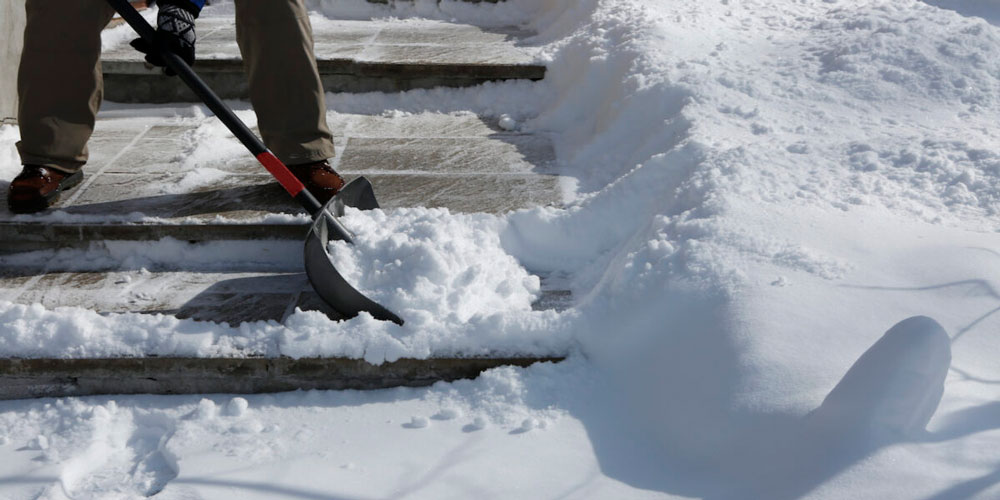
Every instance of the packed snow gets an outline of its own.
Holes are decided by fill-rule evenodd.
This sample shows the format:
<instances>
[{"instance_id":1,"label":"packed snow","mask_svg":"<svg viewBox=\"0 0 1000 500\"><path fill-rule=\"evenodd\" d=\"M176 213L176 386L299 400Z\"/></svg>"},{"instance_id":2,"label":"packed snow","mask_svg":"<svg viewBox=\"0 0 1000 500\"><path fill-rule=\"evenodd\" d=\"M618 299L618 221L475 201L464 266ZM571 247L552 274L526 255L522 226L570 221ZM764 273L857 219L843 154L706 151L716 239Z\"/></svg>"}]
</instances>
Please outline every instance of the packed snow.
<instances>
[{"instance_id":1,"label":"packed snow","mask_svg":"<svg viewBox=\"0 0 1000 500\"><path fill-rule=\"evenodd\" d=\"M425 17L491 25L518 24L539 33L528 41L550 68L542 83L493 83L474 89L329 96L332 112L476 113L555 138L562 175L574 178L576 189L567 208L537 208L497 216L418 209L347 215L360 235L358 249L335 246L362 287L417 319L401 328L366 317L335 325L316 313L296 313L284 324L211 325L167 318L0 304L0 349L7 355L89 356L116 353L346 355L378 361L446 352L570 352L567 362L489 371L477 380L369 393L315 392L261 396L117 397L0 403L0 494L13 498L138 496L277 498L375 497L620 498L1000 498L998 324L998 190L1000 186L1000 32L996 2L701 0L510 0L496 5L424 0L385 6L313 1L317 17ZM566 312L529 310L539 285L532 272L567 276L576 301ZM16 174L15 127L0 128L0 174ZM188 145L209 154L233 145L208 132Z\"/></svg>"}]
</instances>

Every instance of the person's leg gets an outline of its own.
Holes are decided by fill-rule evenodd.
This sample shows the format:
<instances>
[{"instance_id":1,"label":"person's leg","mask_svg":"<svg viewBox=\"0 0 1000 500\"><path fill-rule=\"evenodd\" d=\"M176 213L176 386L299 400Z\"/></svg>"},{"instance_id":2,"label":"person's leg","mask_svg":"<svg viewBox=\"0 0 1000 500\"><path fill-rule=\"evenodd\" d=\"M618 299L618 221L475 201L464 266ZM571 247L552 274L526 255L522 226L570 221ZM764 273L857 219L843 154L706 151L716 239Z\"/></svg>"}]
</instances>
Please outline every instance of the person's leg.
<instances>
[{"instance_id":1,"label":"person's leg","mask_svg":"<svg viewBox=\"0 0 1000 500\"><path fill-rule=\"evenodd\" d=\"M99 60L101 49L101 32L113 16L113 9L103 0L75 0L69 1L27 0L24 45L18 73L18 123L22 140L16 144L23 164L43 166L68 173L77 172L88 159L86 144L92 134L102 95L102 74Z\"/></svg>"},{"instance_id":2,"label":"person's leg","mask_svg":"<svg viewBox=\"0 0 1000 500\"><path fill-rule=\"evenodd\" d=\"M249 79L250 99L258 118L258 125L265 145L287 165L297 165L325 160L334 156L332 135L326 121L326 108L324 94L314 55L312 31L304 0L235 0L237 38Z\"/></svg>"}]
</instances>

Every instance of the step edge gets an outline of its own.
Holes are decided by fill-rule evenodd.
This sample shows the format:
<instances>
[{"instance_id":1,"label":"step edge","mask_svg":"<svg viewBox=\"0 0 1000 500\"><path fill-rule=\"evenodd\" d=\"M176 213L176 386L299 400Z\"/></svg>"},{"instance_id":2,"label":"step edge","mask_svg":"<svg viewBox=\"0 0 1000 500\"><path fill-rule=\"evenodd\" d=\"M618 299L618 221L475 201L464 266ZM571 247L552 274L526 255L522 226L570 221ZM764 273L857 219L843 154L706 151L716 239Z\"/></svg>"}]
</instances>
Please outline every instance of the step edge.
<instances>
[{"instance_id":1,"label":"step edge","mask_svg":"<svg viewBox=\"0 0 1000 500\"><path fill-rule=\"evenodd\" d=\"M400 387L424 387L438 382L474 378L486 370L503 366L527 367L540 362L558 363L566 359L567 354L493 357L483 356L429 358L425 359L407 358L375 365L363 359L342 357L276 358L253 357L239 358L144 357L94 358L0 358L0 400L46 397L68 397L117 394L195 394L218 393L247 394L309 390L373 390Z\"/></svg>"}]
</instances>

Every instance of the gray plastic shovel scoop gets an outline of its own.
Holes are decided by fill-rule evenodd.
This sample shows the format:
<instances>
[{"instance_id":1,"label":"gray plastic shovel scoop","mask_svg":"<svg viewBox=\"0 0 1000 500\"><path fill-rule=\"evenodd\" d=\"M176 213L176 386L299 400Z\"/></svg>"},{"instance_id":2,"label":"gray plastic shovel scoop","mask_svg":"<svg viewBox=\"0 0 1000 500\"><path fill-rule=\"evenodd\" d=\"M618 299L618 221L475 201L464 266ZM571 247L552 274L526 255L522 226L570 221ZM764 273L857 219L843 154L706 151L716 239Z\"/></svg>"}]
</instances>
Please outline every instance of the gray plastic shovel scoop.
<instances>
[{"instance_id":1,"label":"gray plastic shovel scoop","mask_svg":"<svg viewBox=\"0 0 1000 500\"><path fill-rule=\"evenodd\" d=\"M353 317L363 311L368 312L377 319L392 321L402 326L403 320L383 306L371 300L347 282L337 270L328 252L328 245L331 240L343 240L353 244L352 234L337 220L337 215L343 215L344 208L348 206L364 210L379 208L370 182L365 177L359 177L350 183L328 203L314 221L307 236L305 246L305 269L312 286L320 297L338 312L346 317Z\"/></svg>"}]
</instances>

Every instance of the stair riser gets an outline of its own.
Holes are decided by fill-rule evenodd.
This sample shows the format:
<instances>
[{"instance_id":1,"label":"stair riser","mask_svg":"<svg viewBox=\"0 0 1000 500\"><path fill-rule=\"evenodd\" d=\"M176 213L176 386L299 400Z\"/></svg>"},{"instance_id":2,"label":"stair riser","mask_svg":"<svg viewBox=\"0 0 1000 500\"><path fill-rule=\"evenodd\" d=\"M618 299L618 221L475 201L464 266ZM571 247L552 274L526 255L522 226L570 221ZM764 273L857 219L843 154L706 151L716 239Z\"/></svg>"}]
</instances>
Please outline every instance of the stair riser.
<instances>
[{"instance_id":1,"label":"stair riser","mask_svg":"<svg viewBox=\"0 0 1000 500\"><path fill-rule=\"evenodd\" d=\"M385 64L335 60L320 62L321 79L326 91L338 93L393 92L442 87L454 88L469 87L492 81L515 80L542 80L545 75L545 67L525 65L498 66L430 64ZM151 69L139 62L112 62L104 63L105 99L116 102L141 103L198 102L197 98L178 78L166 78L156 69ZM199 61L195 67L199 74L223 99L249 99L248 84L240 61Z\"/></svg>"},{"instance_id":2,"label":"stair riser","mask_svg":"<svg viewBox=\"0 0 1000 500\"><path fill-rule=\"evenodd\" d=\"M0 359L0 400L45 397L66 397L108 394L193 394L216 393L244 394L307 390L371 390L404 386L411 387L429 386L437 382L474 378L484 371L501 366L526 367L538 362L559 362L565 358L558 357L406 359L375 365L362 360L342 358L269 359L259 358L123 358L101 359Z\"/></svg>"}]
</instances>

